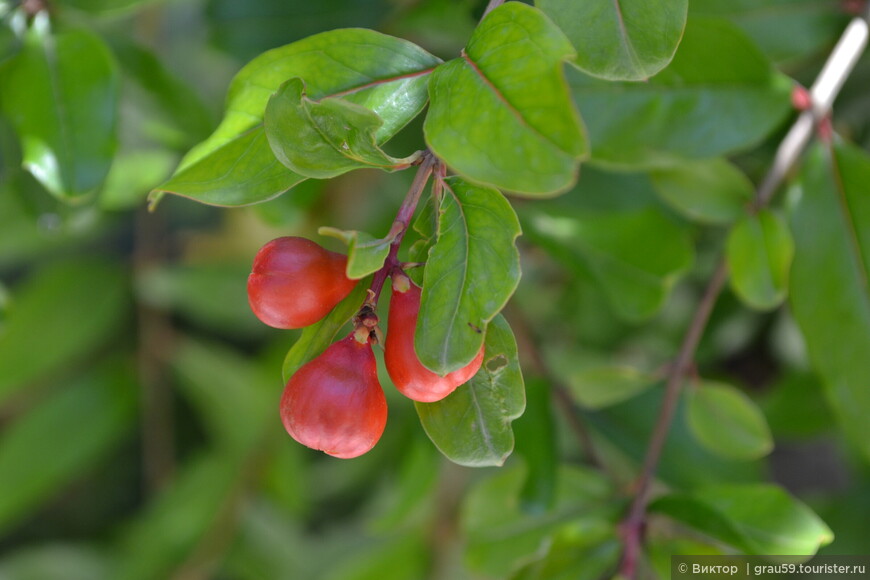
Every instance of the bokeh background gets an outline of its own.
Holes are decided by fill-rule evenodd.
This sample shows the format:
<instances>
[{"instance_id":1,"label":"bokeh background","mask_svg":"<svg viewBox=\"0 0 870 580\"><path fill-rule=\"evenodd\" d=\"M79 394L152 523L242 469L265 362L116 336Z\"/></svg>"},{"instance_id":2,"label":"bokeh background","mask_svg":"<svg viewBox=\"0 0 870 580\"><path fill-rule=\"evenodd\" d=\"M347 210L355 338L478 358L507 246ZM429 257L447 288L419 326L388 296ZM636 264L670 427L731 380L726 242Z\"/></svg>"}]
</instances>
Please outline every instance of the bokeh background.
<instances>
[{"instance_id":1,"label":"bokeh background","mask_svg":"<svg viewBox=\"0 0 870 580\"><path fill-rule=\"evenodd\" d=\"M280 235L306 235L335 250L341 246L316 234L319 225L386 233L412 176L358 171L328 182L308 181L273 201L248 208L220 209L169 195L148 212L145 195L171 173L183 153L210 133L220 118L228 81L245 62L263 51L326 29L365 26L414 41L443 59L457 56L486 5L475 0L56 0L46 2L55 28L89 28L108 45L120 76L118 144L108 179L99 190L72 203L52 197L21 165L21 148L6 109L0 125L0 579L341 579L500 578L533 554L548 522L546 508L531 501L528 520L498 522L501 506L485 504L500 473L511 486L541 451L540 438L555 441L553 464L584 465L591 459L564 413L550 401L553 378L540 363L564 355L595 361L616 353L630 361L654 365L673 355L725 232L714 228L691 229L697 261L655 318L642 324L623 321L588 275L564 266L531 240L522 240L524 280L506 315L515 323L529 391L527 417L516 422L517 451L504 468L469 469L442 459L419 425L413 406L387 387L390 415L386 434L373 452L352 461L336 460L299 446L284 433L277 414L282 359L298 334L264 327L249 311L244 287L252 258L261 244ZM812 506L837 535L826 553L867 553L870 515L870 469L841 439L787 307L768 313L751 312L727 292L715 311L697 361L704 374L742 384L763 409L778 445L769 457L753 462L729 462L703 452L678 421L662 461L663 476L676 486L715 482L776 481ZM809 84L849 18L840 1L692 1L689 16L723 16L740 26L778 67ZM599 453L615 474L617 497L628 498L631 468L642 455L661 393L656 389L602 413L573 409L589 427ZM614 173L586 168L578 186L558 202L582 209L662 207L645 173ZM863 58L836 105L836 129L867 149L870 144L870 60ZM20 3L0 0L0 68L20 50ZM704 538L680 539L667 524L656 528L658 570L666 570L668 549L715 550ZM755 181L762 176L781 133L736 161ZM405 152L423 147L417 121L388 145ZM501 530L517 543L486 539L481 529Z\"/></svg>"}]
</instances>

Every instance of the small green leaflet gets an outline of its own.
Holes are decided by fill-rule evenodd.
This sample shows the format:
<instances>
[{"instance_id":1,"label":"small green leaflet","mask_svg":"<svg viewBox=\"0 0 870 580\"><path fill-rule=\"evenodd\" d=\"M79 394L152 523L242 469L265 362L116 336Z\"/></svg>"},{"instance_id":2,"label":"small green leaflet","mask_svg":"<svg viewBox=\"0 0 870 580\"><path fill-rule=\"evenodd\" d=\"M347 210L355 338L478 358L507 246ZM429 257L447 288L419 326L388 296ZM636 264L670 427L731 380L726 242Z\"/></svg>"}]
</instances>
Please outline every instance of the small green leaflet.
<instances>
[{"instance_id":1,"label":"small green leaflet","mask_svg":"<svg viewBox=\"0 0 870 580\"><path fill-rule=\"evenodd\" d=\"M773 439L764 415L751 399L741 391L729 385L704 381L688 392L688 400L685 409L687 421L690 429L698 442L709 450L721 456L738 460L748 460L760 458L768 454L773 449Z\"/></svg>"},{"instance_id":2,"label":"small green leaflet","mask_svg":"<svg viewBox=\"0 0 870 580\"><path fill-rule=\"evenodd\" d=\"M765 209L754 215L745 216L733 226L727 240L726 255L731 275L731 286L739 298L751 307L761 310L771 309L781 304L786 295L789 271L794 253L794 243L788 226L783 219L771 211Z\"/></svg>"},{"instance_id":3,"label":"small green leaflet","mask_svg":"<svg viewBox=\"0 0 870 580\"><path fill-rule=\"evenodd\" d=\"M516 342L510 327L502 316L497 316L487 330L484 362L477 374L443 400L433 403L415 403L422 426L432 441L447 458L456 463L467 466L491 466L502 465L513 449L515 441L510 423L522 414L525 407L525 389L518 358Z\"/></svg>"},{"instance_id":4,"label":"small green leaflet","mask_svg":"<svg viewBox=\"0 0 870 580\"><path fill-rule=\"evenodd\" d=\"M324 179L331 178L357 168L374 167L389 171L407 168L417 158L419 153L403 159L392 158L376 145L375 135L384 122L376 113L362 106L337 98L331 98L315 101L306 96L304 80L295 77L284 83L270 99L265 111L265 131L273 152L280 162L295 172L306 177Z\"/></svg>"},{"instance_id":5,"label":"small green leaflet","mask_svg":"<svg viewBox=\"0 0 870 580\"><path fill-rule=\"evenodd\" d=\"M520 277L519 255L515 242L521 232L518 219L511 206L501 193L494 189L473 185L458 177L446 178L439 212L437 241L430 251L425 270L415 344L420 361L432 371L443 375L465 366L476 356L483 342L487 324L504 306L518 285Z\"/></svg>"},{"instance_id":6,"label":"small green leaflet","mask_svg":"<svg viewBox=\"0 0 870 580\"><path fill-rule=\"evenodd\" d=\"M568 92L563 71L563 60L574 56L574 49L561 31L539 10L518 2L509 2L492 11L477 27L461 58L450 61L436 69L430 85L431 104L424 126L427 143L432 151L460 174L470 179L522 194L551 195L569 188L576 180L580 160L588 149L583 127Z\"/></svg>"},{"instance_id":7,"label":"small green leaflet","mask_svg":"<svg viewBox=\"0 0 870 580\"><path fill-rule=\"evenodd\" d=\"M682 162L676 165L658 168L650 172L650 179L658 195L669 205L686 217L702 223L719 224L729 224L746 215L747 206L752 199L754 192L752 183L739 169L725 159L717 157L703 160Z\"/></svg>"},{"instance_id":8,"label":"small green leaflet","mask_svg":"<svg viewBox=\"0 0 870 580\"><path fill-rule=\"evenodd\" d=\"M351 279L359 279L374 273L382 268L389 253L390 246L394 238L390 237L377 239L367 233L353 230L347 231L329 227L322 227L317 230L320 235L326 235L340 239L348 245L348 258L346 272L347 277Z\"/></svg>"}]
</instances>

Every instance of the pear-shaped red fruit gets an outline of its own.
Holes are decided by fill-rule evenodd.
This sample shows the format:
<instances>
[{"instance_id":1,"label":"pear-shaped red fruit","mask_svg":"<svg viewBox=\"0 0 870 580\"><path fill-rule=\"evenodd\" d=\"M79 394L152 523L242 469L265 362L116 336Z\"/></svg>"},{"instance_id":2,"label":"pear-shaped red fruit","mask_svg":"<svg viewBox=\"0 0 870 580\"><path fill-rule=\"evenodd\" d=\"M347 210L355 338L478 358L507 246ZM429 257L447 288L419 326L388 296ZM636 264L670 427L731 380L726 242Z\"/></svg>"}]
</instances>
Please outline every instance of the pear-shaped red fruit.
<instances>
[{"instance_id":1,"label":"pear-shaped red fruit","mask_svg":"<svg viewBox=\"0 0 870 580\"><path fill-rule=\"evenodd\" d=\"M345 273L347 256L327 250L310 240L298 237L282 237L273 240L264 245L256 255L247 285L249 303L254 314L267 325L284 329L300 328L311 325L324 317L343 299L351 292L357 281L348 279Z\"/></svg>"},{"instance_id":2,"label":"pear-shaped red fruit","mask_svg":"<svg viewBox=\"0 0 870 580\"><path fill-rule=\"evenodd\" d=\"M414 337L421 301L421 289L403 273L397 273L392 276L392 294L388 317L389 324L385 344L385 364L389 375L395 385L400 392L413 400L421 402L434 402L444 398L475 375L481 366L484 355L483 345L476 357L465 367L441 376L429 370L420 361L414 348Z\"/></svg>"},{"instance_id":3,"label":"pear-shaped red fruit","mask_svg":"<svg viewBox=\"0 0 870 580\"><path fill-rule=\"evenodd\" d=\"M280 414L286 430L299 443L339 458L352 458L366 453L377 443L385 428L387 417L386 399L378 380L375 359L368 337L368 329L361 328L329 347L320 355L300 368L288 381L280 401Z\"/></svg>"}]
</instances>

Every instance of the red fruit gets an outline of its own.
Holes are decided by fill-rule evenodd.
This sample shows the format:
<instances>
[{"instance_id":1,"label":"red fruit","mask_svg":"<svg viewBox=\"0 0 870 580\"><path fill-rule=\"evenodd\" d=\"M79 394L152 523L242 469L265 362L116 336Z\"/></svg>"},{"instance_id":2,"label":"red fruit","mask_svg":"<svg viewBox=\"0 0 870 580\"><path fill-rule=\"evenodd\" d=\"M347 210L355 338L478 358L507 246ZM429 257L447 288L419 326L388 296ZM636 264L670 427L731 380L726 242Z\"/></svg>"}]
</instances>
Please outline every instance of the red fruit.
<instances>
[{"instance_id":1,"label":"red fruit","mask_svg":"<svg viewBox=\"0 0 870 580\"><path fill-rule=\"evenodd\" d=\"M329 251L310 240L298 237L282 237L273 240L264 245L256 255L247 286L249 302L254 313L264 324L283 329L300 328L311 325L324 317L343 299L350 293L357 281L348 279L345 273L347 257L341 254Z\"/></svg>"},{"instance_id":2,"label":"red fruit","mask_svg":"<svg viewBox=\"0 0 870 580\"><path fill-rule=\"evenodd\" d=\"M389 325L385 343L385 362L388 373L398 390L407 397L419 402L432 402L441 400L470 379L480 368L484 355L483 345L476 357L466 366L442 377L426 368L418 359L414 346L414 337L420 306L421 288L403 274L394 274L392 285L393 290L389 310Z\"/></svg>"},{"instance_id":3,"label":"red fruit","mask_svg":"<svg viewBox=\"0 0 870 580\"><path fill-rule=\"evenodd\" d=\"M280 402L280 414L286 430L299 443L339 458L351 458L364 454L374 446L384 432L387 416L387 405L383 391L378 381L374 355L368 339L368 329L362 329L362 343L354 332L329 347L319 356L300 368L288 381Z\"/></svg>"}]
</instances>

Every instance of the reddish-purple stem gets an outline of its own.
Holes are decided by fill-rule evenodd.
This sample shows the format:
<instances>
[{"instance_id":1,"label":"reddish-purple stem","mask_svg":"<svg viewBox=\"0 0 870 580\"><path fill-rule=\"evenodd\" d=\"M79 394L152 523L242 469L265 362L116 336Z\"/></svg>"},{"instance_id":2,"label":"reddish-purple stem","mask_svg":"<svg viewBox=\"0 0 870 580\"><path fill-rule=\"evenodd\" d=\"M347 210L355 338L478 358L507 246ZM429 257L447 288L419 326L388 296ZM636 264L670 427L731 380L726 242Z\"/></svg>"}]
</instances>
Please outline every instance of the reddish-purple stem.
<instances>
[{"instance_id":1,"label":"reddish-purple stem","mask_svg":"<svg viewBox=\"0 0 870 580\"><path fill-rule=\"evenodd\" d=\"M417 173L398 211L387 238L392 238L389 253L382 268L376 272L370 288L371 294L367 304L375 307L387 277L393 269L401 266L398 256L399 248L412 219L425 186L438 162L437 158L426 150L421 157Z\"/></svg>"}]
</instances>

